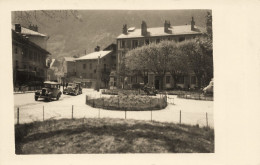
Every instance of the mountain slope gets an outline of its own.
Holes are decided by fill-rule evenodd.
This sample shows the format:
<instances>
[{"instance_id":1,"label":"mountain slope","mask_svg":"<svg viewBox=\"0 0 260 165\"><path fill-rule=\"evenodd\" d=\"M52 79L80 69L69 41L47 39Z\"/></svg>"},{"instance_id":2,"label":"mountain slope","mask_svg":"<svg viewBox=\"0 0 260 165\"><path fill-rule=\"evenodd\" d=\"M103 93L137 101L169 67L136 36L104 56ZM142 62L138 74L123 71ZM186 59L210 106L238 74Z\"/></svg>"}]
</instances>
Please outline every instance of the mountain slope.
<instances>
[{"instance_id":1,"label":"mountain slope","mask_svg":"<svg viewBox=\"0 0 260 165\"><path fill-rule=\"evenodd\" d=\"M140 28L142 20L146 21L148 27L156 27L163 26L165 20L169 20L172 25L179 25L190 24L191 17L193 16L197 26L205 27L206 15L208 10L131 10L79 10L72 13L72 11L22 11L12 12L12 23L19 23L26 27L31 23L39 25L39 31L50 36L47 47L48 51L52 53L52 58L60 58L65 56L82 55L86 52L87 53L93 52L97 45L101 46L101 49L112 43L115 43L117 35L121 35L123 24L127 24L128 27L133 27Z\"/></svg>"}]
</instances>

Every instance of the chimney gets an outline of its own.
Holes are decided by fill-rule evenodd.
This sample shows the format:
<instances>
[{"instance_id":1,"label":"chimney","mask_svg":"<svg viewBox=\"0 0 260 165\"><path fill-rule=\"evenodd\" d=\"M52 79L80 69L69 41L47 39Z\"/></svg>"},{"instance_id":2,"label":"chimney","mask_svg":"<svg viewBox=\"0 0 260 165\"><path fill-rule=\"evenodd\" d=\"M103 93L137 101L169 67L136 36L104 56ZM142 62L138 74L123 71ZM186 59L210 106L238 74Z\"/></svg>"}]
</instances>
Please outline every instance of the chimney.
<instances>
[{"instance_id":1,"label":"chimney","mask_svg":"<svg viewBox=\"0 0 260 165\"><path fill-rule=\"evenodd\" d=\"M127 24L124 24L123 27L123 34L127 34Z\"/></svg>"},{"instance_id":2,"label":"chimney","mask_svg":"<svg viewBox=\"0 0 260 165\"><path fill-rule=\"evenodd\" d=\"M29 28L29 29L34 31L38 32L38 26L36 25L31 25L30 23Z\"/></svg>"},{"instance_id":3,"label":"chimney","mask_svg":"<svg viewBox=\"0 0 260 165\"><path fill-rule=\"evenodd\" d=\"M15 32L17 32L21 33L21 25L19 24L15 24Z\"/></svg>"},{"instance_id":4,"label":"chimney","mask_svg":"<svg viewBox=\"0 0 260 165\"><path fill-rule=\"evenodd\" d=\"M193 17L192 16L191 25L191 30L195 30L195 22Z\"/></svg>"},{"instance_id":5,"label":"chimney","mask_svg":"<svg viewBox=\"0 0 260 165\"><path fill-rule=\"evenodd\" d=\"M100 46L95 46L97 47L93 50L96 52L100 51Z\"/></svg>"},{"instance_id":6,"label":"chimney","mask_svg":"<svg viewBox=\"0 0 260 165\"><path fill-rule=\"evenodd\" d=\"M142 21L141 28L141 34L142 36L146 36L147 34L147 26L145 21Z\"/></svg>"}]
</instances>

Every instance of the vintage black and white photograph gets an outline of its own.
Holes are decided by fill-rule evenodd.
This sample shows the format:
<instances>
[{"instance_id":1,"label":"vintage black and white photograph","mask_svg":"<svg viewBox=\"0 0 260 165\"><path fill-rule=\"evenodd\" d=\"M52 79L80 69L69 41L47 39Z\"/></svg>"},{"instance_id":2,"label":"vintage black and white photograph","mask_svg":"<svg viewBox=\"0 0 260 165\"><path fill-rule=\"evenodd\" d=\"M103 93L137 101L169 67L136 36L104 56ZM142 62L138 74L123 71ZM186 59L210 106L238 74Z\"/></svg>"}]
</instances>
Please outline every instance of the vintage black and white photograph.
<instances>
[{"instance_id":1,"label":"vintage black and white photograph","mask_svg":"<svg viewBox=\"0 0 260 165\"><path fill-rule=\"evenodd\" d=\"M14 107L13 112L14 116L15 154L21 155L34 154L73 154L134 153L215 153L214 105L213 29L214 15L211 9L146 10L67 10L24 10L11 12L12 54L12 67Z\"/></svg>"}]
</instances>

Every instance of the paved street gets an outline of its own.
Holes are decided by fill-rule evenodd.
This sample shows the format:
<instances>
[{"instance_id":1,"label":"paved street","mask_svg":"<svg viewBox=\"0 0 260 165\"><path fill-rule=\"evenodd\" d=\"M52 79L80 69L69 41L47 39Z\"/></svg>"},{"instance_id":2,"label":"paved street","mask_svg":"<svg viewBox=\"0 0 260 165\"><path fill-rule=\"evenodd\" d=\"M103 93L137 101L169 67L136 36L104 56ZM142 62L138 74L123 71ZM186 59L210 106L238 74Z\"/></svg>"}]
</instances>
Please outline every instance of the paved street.
<instances>
[{"instance_id":1,"label":"paved street","mask_svg":"<svg viewBox=\"0 0 260 165\"><path fill-rule=\"evenodd\" d=\"M20 112L19 119L19 123L26 123L36 121L43 121L43 106L44 108L44 119L50 119L71 118L72 114L72 104L73 106L73 118L96 118L100 116L101 118L105 117L114 118L125 118L125 115L127 119L147 120L151 120L151 116L154 121L169 122L173 122L178 123L180 116L180 111L181 109L182 123L189 124L198 124L201 126L206 126L206 111L208 114L208 123L210 127L214 127L213 114L213 101L189 100L184 99L180 99L175 96L168 96L172 99L168 99L169 104L165 109L151 112L152 111L129 112L129 111L125 114L125 112L121 111L104 110L96 108L93 108L85 104L86 94L96 97L102 96L101 94L91 89L83 89L83 94L76 96L62 95L59 101L54 100L50 103L40 99L37 101L34 100L34 93L14 94L14 98L15 106L14 104L15 121L17 121L17 108L19 107Z\"/></svg>"}]
</instances>

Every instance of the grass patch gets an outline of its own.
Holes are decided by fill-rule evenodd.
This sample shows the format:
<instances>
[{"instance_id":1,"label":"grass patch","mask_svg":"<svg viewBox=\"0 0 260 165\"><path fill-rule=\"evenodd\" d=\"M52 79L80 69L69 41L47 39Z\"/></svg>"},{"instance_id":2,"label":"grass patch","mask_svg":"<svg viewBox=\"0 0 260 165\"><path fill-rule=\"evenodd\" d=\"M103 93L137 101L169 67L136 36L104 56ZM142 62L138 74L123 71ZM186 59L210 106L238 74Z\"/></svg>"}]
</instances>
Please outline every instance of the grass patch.
<instances>
[{"instance_id":1,"label":"grass patch","mask_svg":"<svg viewBox=\"0 0 260 165\"><path fill-rule=\"evenodd\" d=\"M42 122L36 122L28 124L16 125L15 128L15 148L16 154L64 154L87 153L210 153L214 152L214 130L209 128L205 129L194 126L182 125L167 123L153 122L134 120L112 119L107 118L99 119L84 119L86 118L73 120L68 119L54 120L49 120Z\"/></svg>"}]
</instances>

